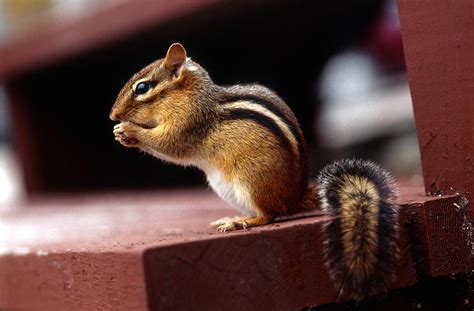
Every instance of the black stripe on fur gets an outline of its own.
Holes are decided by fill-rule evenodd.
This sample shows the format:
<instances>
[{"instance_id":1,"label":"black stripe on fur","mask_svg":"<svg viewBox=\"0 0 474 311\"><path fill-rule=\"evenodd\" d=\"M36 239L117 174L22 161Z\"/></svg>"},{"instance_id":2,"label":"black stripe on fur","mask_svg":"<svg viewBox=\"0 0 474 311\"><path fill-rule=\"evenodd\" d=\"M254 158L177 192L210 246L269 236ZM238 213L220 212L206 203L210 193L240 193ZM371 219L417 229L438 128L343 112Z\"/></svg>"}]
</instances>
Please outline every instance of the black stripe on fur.
<instances>
[{"instance_id":1,"label":"black stripe on fur","mask_svg":"<svg viewBox=\"0 0 474 311\"><path fill-rule=\"evenodd\" d=\"M298 149L301 156L303 156L305 152L304 147L305 147L302 135L297 131L298 125L291 121L284 112L279 109L276 104L269 100L255 95L227 95L219 104L224 104L239 101L246 101L254 103L261 106L265 108L274 114L279 118L286 124L296 140L298 144Z\"/></svg>"},{"instance_id":2,"label":"black stripe on fur","mask_svg":"<svg viewBox=\"0 0 474 311\"><path fill-rule=\"evenodd\" d=\"M291 154L293 154L291 144L287 137L273 119L253 110L249 109L239 108L230 108L226 110L225 120L250 120L260 125L270 131L280 142L283 148L284 148Z\"/></svg>"}]
</instances>

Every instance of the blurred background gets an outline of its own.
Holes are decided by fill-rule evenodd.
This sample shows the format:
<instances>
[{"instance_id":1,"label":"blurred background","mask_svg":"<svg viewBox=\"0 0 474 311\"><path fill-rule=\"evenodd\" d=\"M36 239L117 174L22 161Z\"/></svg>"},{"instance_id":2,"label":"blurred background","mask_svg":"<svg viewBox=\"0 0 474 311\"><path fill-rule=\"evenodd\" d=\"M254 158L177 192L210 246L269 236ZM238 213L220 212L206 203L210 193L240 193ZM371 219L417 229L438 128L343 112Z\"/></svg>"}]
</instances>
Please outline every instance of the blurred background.
<instances>
[{"instance_id":1,"label":"blurred background","mask_svg":"<svg viewBox=\"0 0 474 311\"><path fill-rule=\"evenodd\" d=\"M311 165L313 173L332 160L345 157L361 157L375 160L394 172L399 180L420 181L420 159L404 62L399 22L395 2L390 0L283 1L161 0L112 1L72 0L0 0L0 205L5 209L12 205L7 203L47 194L186 187L204 187L205 179L202 173L192 168L183 168L163 163L135 150L124 148L114 141L108 113L120 88L135 72L164 54L171 43L181 41L192 58L206 68L217 83L224 85L257 82L272 88L292 107L301 123L311 151Z\"/></svg>"}]
</instances>

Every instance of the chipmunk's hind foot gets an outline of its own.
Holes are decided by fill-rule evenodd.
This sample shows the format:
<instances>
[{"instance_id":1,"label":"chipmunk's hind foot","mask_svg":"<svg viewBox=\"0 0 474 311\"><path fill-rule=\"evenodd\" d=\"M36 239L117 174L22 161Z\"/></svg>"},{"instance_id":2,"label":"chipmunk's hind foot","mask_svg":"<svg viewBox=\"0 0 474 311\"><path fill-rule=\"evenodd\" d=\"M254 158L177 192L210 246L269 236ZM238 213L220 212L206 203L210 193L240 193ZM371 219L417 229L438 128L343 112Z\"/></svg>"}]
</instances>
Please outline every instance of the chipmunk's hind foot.
<instances>
[{"instance_id":1,"label":"chipmunk's hind foot","mask_svg":"<svg viewBox=\"0 0 474 311\"><path fill-rule=\"evenodd\" d=\"M216 228L220 232L232 231L237 230L264 225L270 222L270 218L259 216L261 217L234 217L236 218L225 217L211 223L210 226Z\"/></svg>"}]
</instances>

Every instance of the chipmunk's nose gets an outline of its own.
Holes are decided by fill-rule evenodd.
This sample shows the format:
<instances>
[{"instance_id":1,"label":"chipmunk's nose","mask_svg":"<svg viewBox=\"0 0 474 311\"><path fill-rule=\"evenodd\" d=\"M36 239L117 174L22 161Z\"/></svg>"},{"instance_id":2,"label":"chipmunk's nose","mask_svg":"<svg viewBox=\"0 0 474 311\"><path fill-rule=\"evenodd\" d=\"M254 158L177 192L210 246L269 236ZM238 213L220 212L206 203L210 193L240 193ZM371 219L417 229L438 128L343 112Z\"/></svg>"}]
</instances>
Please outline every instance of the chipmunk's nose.
<instances>
[{"instance_id":1,"label":"chipmunk's nose","mask_svg":"<svg viewBox=\"0 0 474 311\"><path fill-rule=\"evenodd\" d=\"M120 121L122 119L122 115L119 113L117 113L113 111L111 113L110 111L109 118L113 121Z\"/></svg>"}]
</instances>

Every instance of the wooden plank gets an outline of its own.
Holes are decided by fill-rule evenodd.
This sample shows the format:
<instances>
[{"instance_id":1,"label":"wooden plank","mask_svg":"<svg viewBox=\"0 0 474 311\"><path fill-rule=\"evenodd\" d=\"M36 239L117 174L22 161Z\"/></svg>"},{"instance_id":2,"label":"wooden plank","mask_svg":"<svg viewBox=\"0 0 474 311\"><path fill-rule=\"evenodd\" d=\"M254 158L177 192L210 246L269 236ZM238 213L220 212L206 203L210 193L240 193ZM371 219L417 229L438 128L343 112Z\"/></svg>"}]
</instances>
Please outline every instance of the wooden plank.
<instances>
[{"instance_id":1,"label":"wooden plank","mask_svg":"<svg viewBox=\"0 0 474 311\"><path fill-rule=\"evenodd\" d=\"M466 226L466 211L461 209L462 198L458 196L446 196L439 199L433 198L427 201L422 204L418 203L403 206L405 212L406 224L412 245L412 253L415 260L414 264L419 275L437 277L470 272L474 267L474 246L472 238L472 225Z\"/></svg>"},{"instance_id":2,"label":"wooden plank","mask_svg":"<svg viewBox=\"0 0 474 311\"><path fill-rule=\"evenodd\" d=\"M0 256L0 310L147 310L147 303L141 256L140 252L128 252L124 249L111 252L93 252L88 249L68 251L69 247L73 248L73 245L69 245L50 253L50 252L38 250L32 253L22 254L22 248L15 249L15 254Z\"/></svg>"},{"instance_id":3,"label":"wooden plank","mask_svg":"<svg viewBox=\"0 0 474 311\"><path fill-rule=\"evenodd\" d=\"M398 0L404 48L421 155L425 186L427 193L460 193L472 198L474 190L474 106L472 101L474 94L474 3L470 0L448 1L438 1L430 0L424 1ZM471 205L470 218L474 217L474 212Z\"/></svg>"},{"instance_id":4,"label":"wooden plank","mask_svg":"<svg viewBox=\"0 0 474 311\"><path fill-rule=\"evenodd\" d=\"M329 219L321 215L281 222L250 230L220 234L208 228L206 224L217 218L235 214L220 199L207 191L194 190L157 193L136 193L59 197L37 200L19 207L14 211L2 214L0 245L0 308L96 310L97 306L120 310L212 308L234 310L251 307L265 310L284 309L295 309L335 302L336 292L322 263L322 247L321 226ZM436 197L424 197L421 188L402 188L402 230L400 240L402 258L397 269L398 278L392 289L413 285L416 281L414 263L420 276L448 276L454 273L468 272L474 267L467 239L468 232L463 229L464 217L454 203L459 204L458 196Z\"/></svg>"},{"instance_id":5,"label":"wooden plank","mask_svg":"<svg viewBox=\"0 0 474 311\"><path fill-rule=\"evenodd\" d=\"M145 283L143 271L143 252L150 247L156 247L209 237L214 232L209 232L207 226L210 219L222 217L231 211L209 192L198 191L176 192L170 191L165 193L151 194L117 194L39 198L30 203L18 204L6 210L13 210L0 216L0 310L98 310L102 308L110 310L145 310L147 306Z\"/></svg>"},{"instance_id":6,"label":"wooden plank","mask_svg":"<svg viewBox=\"0 0 474 311\"><path fill-rule=\"evenodd\" d=\"M470 272L474 269L474 246L472 238L472 223L470 228L465 227L465 219L467 210L464 212L459 209L462 204L460 197L453 197L440 201L429 201L424 205L423 214L426 228L430 267L427 272L432 276L447 276L455 274Z\"/></svg>"},{"instance_id":7,"label":"wooden plank","mask_svg":"<svg viewBox=\"0 0 474 311\"><path fill-rule=\"evenodd\" d=\"M25 72L33 70L48 64L54 64L71 57L79 55L134 34L146 28L163 24L193 14L198 14L204 10L208 10L220 3L220 1L212 0L199 0L195 1L181 0L170 1L162 0L156 1L136 0L134 1L122 1L88 12L78 18L58 20L51 19L47 20L36 27L35 31L16 38L0 49L0 80L6 80Z\"/></svg>"},{"instance_id":8,"label":"wooden plank","mask_svg":"<svg viewBox=\"0 0 474 311\"><path fill-rule=\"evenodd\" d=\"M245 231L220 234L208 228L206 224L217 218L235 214L219 198L207 191L194 190L157 193L135 193L45 198L17 207L16 211L2 214L2 224L0 268L0 308L50 309L54 306L66 309L92 310L98 305L115 309L143 309L147 305L153 309L179 308L190 309L194 307L238 309L252 306L267 310L279 308L294 309L328 303L335 301L336 293L322 262L321 226L329 219L322 216L310 217L281 222ZM410 286L416 282L413 262L425 262L427 267L422 273L430 275L447 275L465 270L466 232L460 224L462 217L454 207L457 197L424 197L421 188L403 188L401 201L404 217L400 242L402 255L394 288ZM445 243L446 239L454 243Z\"/></svg>"},{"instance_id":9,"label":"wooden plank","mask_svg":"<svg viewBox=\"0 0 474 311\"><path fill-rule=\"evenodd\" d=\"M323 52L314 53L322 63L333 50L332 46L339 46L341 39L333 33L343 32L345 40L351 40L355 37L359 37L361 31L374 15L382 0L370 0L362 2L348 2L343 0L298 4L285 0L270 1L266 0L255 1L245 0L238 1L220 0L176 0L172 1L160 0L135 0L133 1L110 1L75 17L45 18L32 31L9 40L0 47L0 82L10 81L56 65L72 61L75 57L87 55L105 48L123 50L123 44L129 48L137 43L136 39L148 31L148 37L143 39L156 43L149 35L156 33L158 42L167 33L166 44L183 39L183 32L193 35L196 31L206 34L200 41L209 46L215 46L208 44L216 37L222 40L220 32L215 31L216 25L223 26L227 36L231 36L233 40L228 40L233 48L240 53L247 53L245 46L256 44L252 36L265 37L262 42L272 42L271 46L264 46L268 49L275 49L281 46L287 47L289 43L279 40L284 36L293 36L297 38L306 33L305 39L314 35L325 36L331 41ZM353 27L350 35L329 22L335 18L342 18ZM308 12L314 12L313 17L321 23L308 28L307 22L300 24L304 19L299 19ZM267 22L250 29L245 25L238 24L244 19L248 23L251 16ZM329 31L308 33L308 29L315 30L318 25L329 25ZM268 21L275 22L266 18L268 12L280 21L269 27ZM279 31L282 26L288 26L288 22L280 22L293 20L283 33ZM224 41L214 45L220 50L226 50L219 46L224 42L224 48L228 43ZM239 25L237 35L232 32L233 25ZM280 9L289 14L280 18ZM288 57L288 52L282 53L274 51ZM238 42L241 37L247 38L242 42ZM305 28L295 30L295 26ZM310 46L306 39L304 44ZM302 71L296 71L300 76Z\"/></svg>"},{"instance_id":10,"label":"wooden plank","mask_svg":"<svg viewBox=\"0 0 474 311\"><path fill-rule=\"evenodd\" d=\"M321 227L329 218L320 216L291 220L249 230L222 234L208 228L207 224L216 218L235 214L219 198L207 191L179 191L153 194L132 194L58 198L30 203L42 208L30 208L28 203L17 211L1 215L4 221L1 239L0 274L0 308L47 309L70 309L93 310L98 305L119 310L142 309L145 305L144 296L150 309L221 309L236 310L251 306L271 310L278 306L291 309L317 305L334 301L337 294L324 267L321 256L322 248ZM398 280L392 287L405 287L415 283L408 235L402 229L401 248L407 251L397 270Z\"/></svg>"},{"instance_id":11,"label":"wooden plank","mask_svg":"<svg viewBox=\"0 0 474 311\"><path fill-rule=\"evenodd\" d=\"M323 224L329 219L323 216L301 219L254 229L248 232L233 232L220 239L206 240L161 248L150 248L144 256L149 305L152 310L170 309L261 310L297 310L305 307L325 304L336 301L337 292L327 273L322 259L323 243L321 233ZM400 262L397 271L398 278L392 288L406 287L415 284L415 277L410 252L407 252ZM399 243L403 249L409 249L409 242L404 229ZM184 300L182 293L190 293ZM343 296L342 301L349 299Z\"/></svg>"}]
</instances>

